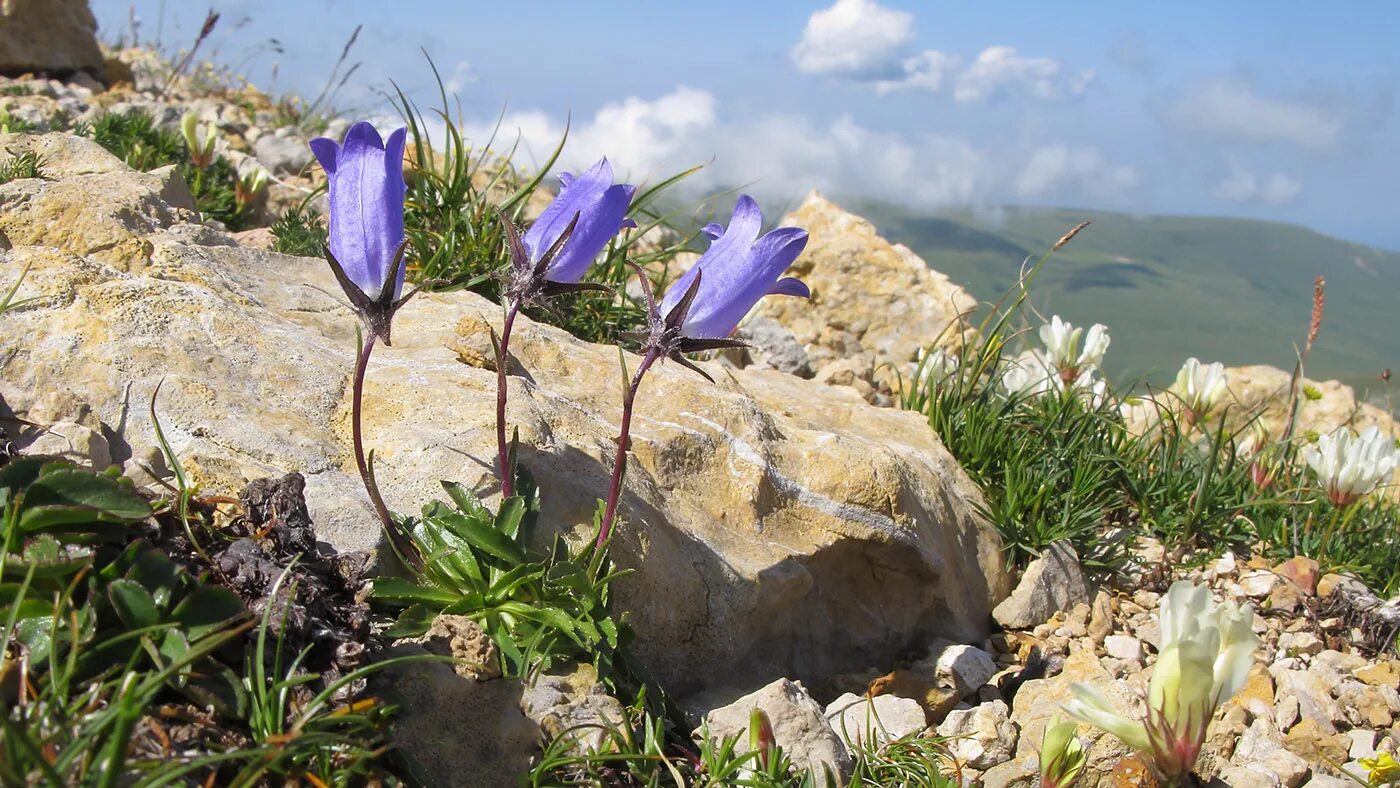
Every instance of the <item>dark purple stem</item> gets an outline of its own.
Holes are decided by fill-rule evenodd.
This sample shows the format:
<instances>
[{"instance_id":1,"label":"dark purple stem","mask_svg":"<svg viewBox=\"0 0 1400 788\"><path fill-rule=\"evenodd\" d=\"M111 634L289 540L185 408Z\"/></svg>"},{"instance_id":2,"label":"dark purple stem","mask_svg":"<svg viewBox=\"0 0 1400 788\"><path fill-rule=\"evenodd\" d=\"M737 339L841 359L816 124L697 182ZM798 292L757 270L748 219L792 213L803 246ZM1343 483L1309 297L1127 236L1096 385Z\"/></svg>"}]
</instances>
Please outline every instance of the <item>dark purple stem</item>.
<instances>
[{"instance_id":1,"label":"dark purple stem","mask_svg":"<svg viewBox=\"0 0 1400 788\"><path fill-rule=\"evenodd\" d=\"M644 375L660 355L657 350L649 350L644 356L624 396L621 422L613 470L604 515L596 543L600 548L609 538L616 514L626 467L627 453L630 443L630 425L634 400Z\"/></svg>"},{"instance_id":2,"label":"dark purple stem","mask_svg":"<svg viewBox=\"0 0 1400 788\"><path fill-rule=\"evenodd\" d=\"M409 540L398 530L380 493L363 447L362 430L362 410L363 386L376 337L372 333L367 336L359 355L352 383L352 432L353 448L358 469L368 495L379 518L389 544L402 563L415 568L422 568L417 552Z\"/></svg>"},{"instance_id":3,"label":"dark purple stem","mask_svg":"<svg viewBox=\"0 0 1400 788\"><path fill-rule=\"evenodd\" d=\"M508 347L514 321L519 311L520 306L518 301L513 301L507 310L499 345L497 396L496 426L498 442L498 471L500 476L503 500L511 497L513 493L513 469L509 467L509 449L506 436L507 381Z\"/></svg>"}]
</instances>

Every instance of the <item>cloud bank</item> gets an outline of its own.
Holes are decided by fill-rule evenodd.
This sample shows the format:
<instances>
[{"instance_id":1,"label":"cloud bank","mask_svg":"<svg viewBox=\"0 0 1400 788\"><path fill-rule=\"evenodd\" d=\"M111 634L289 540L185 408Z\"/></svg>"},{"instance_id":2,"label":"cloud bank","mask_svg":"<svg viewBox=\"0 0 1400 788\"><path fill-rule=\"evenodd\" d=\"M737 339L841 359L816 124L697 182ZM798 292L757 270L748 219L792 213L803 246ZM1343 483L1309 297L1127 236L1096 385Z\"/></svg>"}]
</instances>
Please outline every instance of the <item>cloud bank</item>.
<instances>
[{"instance_id":1,"label":"cloud bank","mask_svg":"<svg viewBox=\"0 0 1400 788\"><path fill-rule=\"evenodd\" d=\"M838 0L833 6L813 12L805 26L801 38L790 53L795 66L804 73L841 78L870 84L880 94L903 90L922 90L937 93L949 91L956 102L979 102L1016 94L1047 100L1057 100L1081 96L1094 75L1091 70L1070 74L1058 61L1047 57L1025 57L1008 45L988 46L972 59L931 49L914 52L911 47L917 32L912 14L890 9L870 0Z\"/></svg>"}]
</instances>

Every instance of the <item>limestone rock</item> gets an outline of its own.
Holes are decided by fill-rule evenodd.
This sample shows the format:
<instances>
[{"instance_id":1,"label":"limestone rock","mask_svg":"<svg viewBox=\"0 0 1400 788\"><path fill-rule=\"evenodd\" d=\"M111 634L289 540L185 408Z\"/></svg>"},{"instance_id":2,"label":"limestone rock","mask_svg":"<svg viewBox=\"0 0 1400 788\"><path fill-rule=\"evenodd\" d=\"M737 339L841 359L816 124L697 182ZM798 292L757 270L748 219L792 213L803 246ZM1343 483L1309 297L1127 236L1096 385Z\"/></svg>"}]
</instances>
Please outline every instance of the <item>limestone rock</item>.
<instances>
[{"instance_id":1,"label":"limestone rock","mask_svg":"<svg viewBox=\"0 0 1400 788\"><path fill-rule=\"evenodd\" d=\"M1061 673L1049 678L1026 681L1016 693L1010 719L1020 727L1015 759L991 770L984 777L988 786L993 785L993 776L1006 781L995 784L1020 784L1011 778L1021 770L1015 765L1027 761L1034 763L1049 719L1057 714L1063 716L1060 706L1074 697L1071 687L1075 682L1083 682L1102 693L1113 705L1116 713L1132 718L1139 716L1134 695L1127 683L1118 681L1102 667L1092 651L1073 642ZM1114 736L1094 727L1080 724L1077 732L1086 753L1086 766L1077 784L1084 788L1108 784L1108 775L1119 760L1131 753L1130 749Z\"/></svg>"},{"instance_id":2,"label":"limestone rock","mask_svg":"<svg viewBox=\"0 0 1400 788\"><path fill-rule=\"evenodd\" d=\"M976 309L976 300L905 247L891 244L879 236L871 223L844 210L813 192L797 210L782 219L780 225L806 228L811 239L788 274L802 279L813 290L810 302L797 299L770 298L761 303L758 313L777 321L791 331L805 347L815 370L832 360L857 356L876 369L876 379L886 388L893 389L896 368L906 376L918 350L933 344L959 346L970 333L958 320Z\"/></svg>"},{"instance_id":3,"label":"limestone rock","mask_svg":"<svg viewBox=\"0 0 1400 788\"><path fill-rule=\"evenodd\" d=\"M974 646L958 644L945 646L935 657L935 673L941 685L952 687L964 698L970 696L989 681L997 673L997 665L989 654Z\"/></svg>"},{"instance_id":4,"label":"limestone rock","mask_svg":"<svg viewBox=\"0 0 1400 788\"><path fill-rule=\"evenodd\" d=\"M30 144L38 151L47 148L64 153L48 176L59 180L18 179L0 186L0 239L0 247L37 246L51 247L126 271L139 271L149 263L153 250L151 235L178 222L196 220L192 199L178 173L171 168L135 174L95 143L84 140L46 146L46 134L35 143L27 143L23 135L0 135L0 150L13 143ZM59 177L67 168L92 169L65 177Z\"/></svg>"},{"instance_id":5,"label":"limestone rock","mask_svg":"<svg viewBox=\"0 0 1400 788\"><path fill-rule=\"evenodd\" d=\"M81 424L70 422L59 422L48 427L30 443L21 447L23 453L57 456L99 471L104 470L112 464L110 448L106 439L101 433Z\"/></svg>"},{"instance_id":6,"label":"limestone rock","mask_svg":"<svg viewBox=\"0 0 1400 788\"><path fill-rule=\"evenodd\" d=\"M1267 719L1256 719L1241 737L1235 749L1234 764L1245 766L1256 771L1265 771L1274 775L1282 785L1288 788L1297 788L1308 775L1309 765L1304 759L1284 748L1278 733Z\"/></svg>"},{"instance_id":7,"label":"limestone rock","mask_svg":"<svg viewBox=\"0 0 1400 788\"><path fill-rule=\"evenodd\" d=\"M917 733L925 728L925 713L917 701L892 695L883 695L869 698L846 692L826 707L825 715L833 729L851 750L870 742L880 744Z\"/></svg>"},{"instance_id":8,"label":"limestone rock","mask_svg":"<svg viewBox=\"0 0 1400 788\"><path fill-rule=\"evenodd\" d=\"M754 685L776 674L816 679L875 664L892 664L906 645L940 636L971 643L986 637L991 604L1009 588L999 538L975 510L981 495L918 414L869 407L854 393L775 372L711 368L714 385L671 363L652 369L637 400L622 525L612 548L620 567L636 570L616 586L618 605L632 612L643 661L660 683L681 697L717 679ZM195 481L211 492L240 489L247 480L299 470L306 476L308 504L324 539L340 549L373 548L380 538L350 455L348 408L355 325L324 262L241 248L224 234L185 222L195 215L168 203L159 175L133 173L80 143L64 143L90 160L86 173L0 185L0 228L13 248L0 252L0 277L8 283L26 263L33 267L16 297L39 299L9 312L0 339L0 398L19 418L41 410L50 424L89 410L105 429L114 463L145 457L156 442L147 408L158 381L165 380L155 408L174 451ZM442 494L438 479L452 479L493 496L495 373L469 362L490 355L489 329L501 310L483 298L461 292L419 296L396 317L393 346L376 350L366 384L365 442L375 449L377 477L391 509L410 513ZM585 539L609 475L619 415L616 348L581 343L559 330L522 319L516 323L509 421L521 434L521 460L544 489L540 539L562 530Z\"/></svg>"},{"instance_id":9,"label":"limestone rock","mask_svg":"<svg viewBox=\"0 0 1400 788\"><path fill-rule=\"evenodd\" d=\"M437 617L424 635L405 641L420 645L431 653L452 658L452 668L459 676L476 680L485 680L501 677L501 672L497 648L494 641L477 622L467 616L443 614Z\"/></svg>"},{"instance_id":10,"label":"limestone rock","mask_svg":"<svg viewBox=\"0 0 1400 788\"><path fill-rule=\"evenodd\" d=\"M781 679L757 691L706 715L705 720L709 736L716 739L737 735L736 749L740 752L748 752L748 729L751 713L756 707L766 713L772 726L776 743L798 768L808 770L819 777L828 772L836 776L842 783L849 778L853 765L845 744L832 728L821 708L798 682Z\"/></svg>"},{"instance_id":11,"label":"limestone rock","mask_svg":"<svg viewBox=\"0 0 1400 788\"><path fill-rule=\"evenodd\" d=\"M581 754L603 751L612 739L610 731L620 729L627 722L626 712L621 703L609 694L590 664L573 665L570 671L562 671L536 676L525 688L520 700L520 710L537 725L548 741L567 736L570 753Z\"/></svg>"},{"instance_id":12,"label":"limestone rock","mask_svg":"<svg viewBox=\"0 0 1400 788\"><path fill-rule=\"evenodd\" d=\"M96 39L97 23L86 0L3 0L0 4L0 73L46 72L63 75L80 69L100 75L104 60Z\"/></svg>"},{"instance_id":13,"label":"limestone rock","mask_svg":"<svg viewBox=\"0 0 1400 788\"><path fill-rule=\"evenodd\" d=\"M503 680L480 682L458 676L448 664L432 661L407 663L385 670L383 693L402 709L392 724L396 745L420 774L442 788L513 788L528 769L541 732L518 708L522 690L519 681ZM401 646L396 651L424 654L418 646Z\"/></svg>"},{"instance_id":14,"label":"limestone rock","mask_svg":"<svg viewBox=\"0 0 1400 788\"><path fill-rule=\"evenodd\" d=\"M1003 701L998 700L978 705L970 709L950 712L944 722L937 726L937 735L949 738L949 752L961 763L975 769L984 770L1009 760L1016 750L1018 727L1008 719L1008 707Z\"/></svg>"},{"instance_id":15,"label":"limestone rock","mask_svg":"<svg viewBox=\"0 0 1400 788\"><path fill-rule=\"evenodd\" d=\"M1012 594L996 606L992 613L998 624L1007 629L1021 629L1037 626L1048 620L1056 612L1069 610L1074 604L1090 602L1090 588L1083 574L1076 551L1066 539L1049 546L1043 554L1029 564Z\"/></svg>"},{"instance_id":16,"label":"limestone rock","mask_svg":"<svg viewBox=\"0 0 1400 788\"><path fill-rule=\"evenodd\" d=\"M1344 734L1326 733L1314 720L1305 719L1287 732L1283 738L1283 745L1291 752L1311 764L1340 764L1347 760L1351 742Z\"/></svg>"},{"instance_id":17,"label":"limestone rock","mask_svg":"<svg viewBox=\"0 0 1400 788\"><path fill-rule=\"evenodd\" d=\"M1301 718L1313 720L1329 733L1337 732L1335 725L1345 719L1341 709L1333 698L1331 692L1331 682L1315 669L1305 670L1286 670L1271 670L1280 697L1290 697L1296 700Z\"/></svg>"},{"instance_id":18,"label":"limestone rock","mask_svg":"<svg viewBox=\"0 0 1400 788\"><path fill-rule=\"evenodd\" d=\"M814 374L806 350L791 332L770 318L756 315L743 323L736 332L735 338L748 343L749 347L732 351L739 359L741 367L754 366L773 369L803 378L811 378Z\"/></svg>"},{"instance_id":19,"label":"limestone rock","mask_svg":"<svg viewBox=\"0 0 1400 788\"><path fill-rule=\"evenodd\" d=\"M280 134L263 134L254 144L254 154L260 163L271 173L277 175L294 175L305 169L312 162L312 154L306 141L301 139Z\"/></svg>"}]
</instances>

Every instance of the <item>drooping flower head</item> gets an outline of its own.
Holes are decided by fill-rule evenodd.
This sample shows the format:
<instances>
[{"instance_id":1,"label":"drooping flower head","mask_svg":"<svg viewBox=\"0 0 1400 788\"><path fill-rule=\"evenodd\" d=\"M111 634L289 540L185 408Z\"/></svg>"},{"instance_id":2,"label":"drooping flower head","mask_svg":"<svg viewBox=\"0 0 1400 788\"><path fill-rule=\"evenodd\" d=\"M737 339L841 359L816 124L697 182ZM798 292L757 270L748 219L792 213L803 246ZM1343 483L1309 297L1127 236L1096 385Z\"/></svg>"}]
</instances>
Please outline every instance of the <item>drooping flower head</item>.
<instances>
[{"instance_id":1,"label":"drooping flower head","mask_svg":"<svg viewBox=\"0 0 1400 788\"><path fill-rule=\"evenodd\" d=\"M1079 341L1084 332L1082 328L1077 328L1055 315L1050 323L1039 328L1039 335L1051 363L1064 381L1072 382L1086 370L1100 365L1110 342L1106 326L1099 324L1092 325L1085 337L1083 349L1079 350Z\"/></svg>"},{"instance_id":2,"label":"drooping flower head","mask_svg":"<svg viewBox=\"0 0 1400 788\"><path fill-rule=\"evenodd\" d=\"M380 296L404 239L404 203L406 188L403 176L403 157L407 129L401 128L391 133L387 145L371 123L363 120L349 128L341 145L325 137L310 140L310 147L327 174L329 195L329 248L349 279L372 300ZM402 287L403 272L399 271L392 286L395 296Z\"/></svg>"},{"instance_id":3,"label":"drooping flower head","mask_svg":"<svg viewBox=\"0 0 1400 788\"><path fill-rule=\"evenodd\" d=\"M1227 390L1228 378L1221 363L1217 362L1207 365L1202 365L1197 358L1192 357L1187 360L1179 371L1171 390L1181 401L1186 410L1186 420L1191 423L1200 420L1204 420L1224 396Z\"/></svg>"},{"instance_id":4,"label":"drooping flower head","mask_svg":"<svg viewBox=\"0 0 1400 788\"><path fill-rule=\"evenodd\" d=\"M539 264L550 249L568 232L567 240L548 261L543 275L545 279L559 283L577 283L610 240L626 227L636 227L635 223L625 217L636 189L631 184L613 184L613 171L607 159L602 157L593 167L577 176L566 173L558 175L561 186L559 193L523 236L522 243L528 259L533 266Z\"/></svg>"},{"instance_id":5,"label":"drooping flower head","mask_svg":"<svg viewBox=\"0 0 1400 788\"><path fill-rule=\"evenodd\" d=\"M1259 641L1252 628L1251 607L1213 602L1209 588L1178 580L1160 603L1161 649L1149 683L1146 720L1134 721L1119 715L1105 696L1086 684L1072 685L1076 697L1063 707L1073 717L1107 731L1144 754L1160 778L1173 785L1181 782L1193 769L1216 707L1234 695L1247 679Z\"/></svg>"},{"instance_id":6,"label":"drooping flower head","mask_svg":"<svg viewBox=\"0 0 1400 788\"><path fill-rule=\"evenodd\" d=\"M404 204L406 189L403 175L406 128L395 130L385 143L371 123L362 121L349 128L341 145L327 138L312 139L309 146L327 174L329 194L329 259L340 283L372 332L388 342L390 317L406 298L400 299L405 273L402 258L404 246Z\"/></svg>"},{"instance_id":7,"label":"drooping flower head","mask_svg":"<svg viewBox=\"0 0 1400 788\"><path fill-rule=\"evenodd\" d=\"M1380 432L1374 424L1358 435L1353 435L1347 427L1341 427L1330 434L1319 437L1315 446L1307 448L1304 453L1304 459L1327 491L1329 499L1336 506L1346 506L1373 491L1379 483L1390 478L1400 463L1400 456L1393 438Z\"/></svg>"},{"instance_id":8,"label":"drooping flower head","mask_svg":"<svg viewBox=\"0 0 1400 788\"><path fill-rule=\"evenodd\" d=\"M810 297L810 289L797 278L780 278L805 247L809 236L805 230L792 227L777 228L759 237L762 221L761 211L752 197L742 194L736 203L727 229L717 224L709 224L701 230L714 241L692 268L674 282L664 295L659 308L663 314L668 314L683 301L688 291L694 286L696 291L680 325L682 335L692 339L715 339L728 337L757 302L765 295L776 294Z\"/></svg>"}]
</instances>

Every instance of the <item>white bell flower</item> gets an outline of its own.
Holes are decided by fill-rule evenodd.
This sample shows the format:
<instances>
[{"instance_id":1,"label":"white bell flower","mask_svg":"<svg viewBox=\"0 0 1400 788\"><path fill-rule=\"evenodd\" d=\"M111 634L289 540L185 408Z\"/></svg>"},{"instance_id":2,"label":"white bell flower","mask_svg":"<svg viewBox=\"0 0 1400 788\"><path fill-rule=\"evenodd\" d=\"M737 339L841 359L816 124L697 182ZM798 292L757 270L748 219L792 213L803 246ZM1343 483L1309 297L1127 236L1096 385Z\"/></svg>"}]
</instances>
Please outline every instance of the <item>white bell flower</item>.
<instances>
[{"instance_id":1,"label":"white bell flower","mask_svg":"<svg viewBox=\"0 0 1400 788\"><path fill-rule=\"evenodd\" d=\"M1197 358L1192 357L1187 359L1177 375L1171 390L1181 401L1186 409L1186 418L1189 424L1205 419L1227 392L1228 378L1221 363L1217 362L1207 365L1202 365Z\"/></svg>"},{"instance_id":2,"label":"white bell flower","mask_svg":"<svg viewBox=\"0 0 1400 788\"><path fill-rule=\"evenodd\" d=\"M1119 715L1107 699L1088 685L1074 684L1075 698L1063 706L1068 715L1107 731L1145 755L1161 780L1177 785L1191 773L1206 737L1206 730L1217 707L1240 689L1247 679L1259 641L1252 628L1252 608L1214 602L1209 588L1178 580L1162 599L1160 616L1161 648L1149 683L1146 719L1138 722Z\"/></svg>"},{"instance_id":3,"label":"white bell flower","mask_svg":"<svg viewBox=\"0 0 1400 788\"><path fill-rule=\"evenodd\" d=\"M1315 445L1304 450L1304 459L1327 491L1329 499L1336 506L1346 506L1374 490L1378 484L1392 476L1400 462L1394 439L1381 433L1374 425L1355 436L1344 426L1330 434L1319 437Z\"/></svg>"}]
</instances>

